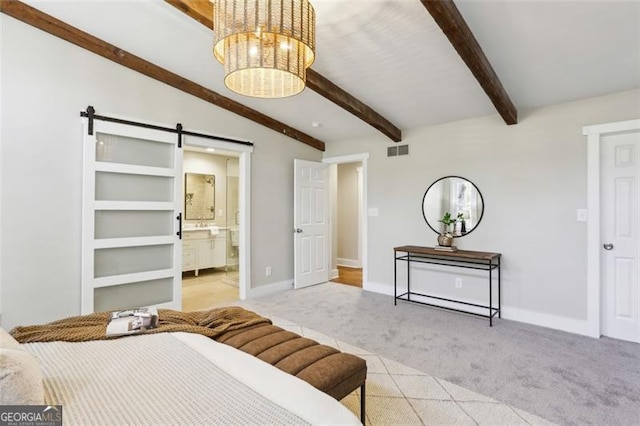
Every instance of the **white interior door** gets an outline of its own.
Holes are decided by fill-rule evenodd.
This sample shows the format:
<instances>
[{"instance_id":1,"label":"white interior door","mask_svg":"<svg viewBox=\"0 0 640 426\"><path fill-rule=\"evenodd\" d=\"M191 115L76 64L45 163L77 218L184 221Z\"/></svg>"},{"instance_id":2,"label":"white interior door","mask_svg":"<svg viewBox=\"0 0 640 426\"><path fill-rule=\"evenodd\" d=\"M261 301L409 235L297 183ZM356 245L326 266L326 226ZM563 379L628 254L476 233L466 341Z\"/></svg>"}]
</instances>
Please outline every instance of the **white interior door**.
<instances>
[{"instance_id":1,"label":"white interior door","mask_svg":"<svg viewBox=\"0 0 640 426\"><path fill-rule=\"evenodd\" d=\"M640 295L638 249L638 233L640 221L638 198L639 192L638 178L640 177L640 133L632 133L608 135L602 138L601 175L602 219L601 223L602 247L602 335L631 341L640 342Z\"/></svg>"},{"instance_id":2,"label":"white interior door","mask_svg":"<svg viewBox=\"0 0 640 426\"><path fill-rule=\"evenodd\" d=\"M93 134L89 135L85 119L82 248L82 268L81 309L85 313L149 306L181 309L181 246L178 234L181 211L182 150L177 147L178 135L173 133L96 120L93 124Z\"/></svg>"},{"instance_id":3,"label":"white interior door","mask_svg":"<svg viewBox=\"0 0 640 426\"><path fill-rule=\"evenodd\" d=\"M328 166L320 163L295 159L294 164L294 279L294 288L301 288L316 284L327 282L329 278L329 231Z\"/></svg>"}]
</instances>

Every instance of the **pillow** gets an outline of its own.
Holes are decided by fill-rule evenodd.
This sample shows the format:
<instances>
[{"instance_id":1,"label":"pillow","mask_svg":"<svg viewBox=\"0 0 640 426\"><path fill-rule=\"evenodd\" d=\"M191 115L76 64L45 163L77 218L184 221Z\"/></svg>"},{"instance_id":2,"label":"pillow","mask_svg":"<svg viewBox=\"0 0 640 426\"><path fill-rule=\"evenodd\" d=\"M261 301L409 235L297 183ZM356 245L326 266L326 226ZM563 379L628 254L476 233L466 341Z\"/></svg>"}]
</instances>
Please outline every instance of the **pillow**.
<instances>
[{"instance_id":1,"label":"pillow","mask_svg":"<svg viewBox=\"0 0 640 426\"><path fill-rule=\"evenodd\" d=\"M44 390L41 371L38 360L29 352L22 348L20 344L4 330L0 327L0 405L40 405L44 404Z\"/></svg>"},{"instance_id":2,"label":"pillow","mask_svg":"<svg viewBox=\"0 0 640 426\"><path fill-rule=\"evenodd\" d=\"M3 329L0 326L0 348L5 348L16 349L21 347L19 342L18 342L9 334Z\"/></svg>"}]
</instances>

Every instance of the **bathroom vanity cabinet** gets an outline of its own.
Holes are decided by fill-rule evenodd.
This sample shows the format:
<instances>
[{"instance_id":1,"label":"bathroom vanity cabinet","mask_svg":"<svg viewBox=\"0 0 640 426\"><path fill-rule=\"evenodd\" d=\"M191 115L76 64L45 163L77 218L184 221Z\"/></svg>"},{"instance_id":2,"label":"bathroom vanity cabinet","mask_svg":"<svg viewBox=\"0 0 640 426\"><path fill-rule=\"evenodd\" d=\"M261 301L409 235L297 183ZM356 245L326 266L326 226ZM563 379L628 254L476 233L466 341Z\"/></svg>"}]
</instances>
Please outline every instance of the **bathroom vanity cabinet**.
<instances>
[{"instance_id":1,"label":"bathroom vanity cabinet","mask_svg":"<svg viewBox=\"0 0 640 426\"><path fill-rule=\"evenodd\" d=\"M220 268L226 266L226 233L223 229L218 233L214 235L207 229L196 229L192 230L183 230L183 238L182 271L195 271L195 275L198 275L199 270L209 268Z\"/></svg>"}]
</instances>

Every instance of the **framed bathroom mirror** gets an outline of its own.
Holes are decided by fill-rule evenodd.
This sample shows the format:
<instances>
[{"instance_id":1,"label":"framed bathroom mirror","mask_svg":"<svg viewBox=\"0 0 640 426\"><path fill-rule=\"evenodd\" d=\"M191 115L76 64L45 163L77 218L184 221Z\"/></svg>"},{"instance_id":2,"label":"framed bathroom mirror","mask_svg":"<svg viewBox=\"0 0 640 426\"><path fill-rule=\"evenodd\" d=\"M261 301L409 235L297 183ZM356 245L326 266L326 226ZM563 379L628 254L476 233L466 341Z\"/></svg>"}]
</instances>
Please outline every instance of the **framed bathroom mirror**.
<instances>
[{"instance_id":1,"label":"framed bathroom mirror","mask_svg":"<svg viewBox=\"0 0 640 426\"><path fill-rule=\"evenodd\" d=\"M184 211L185 215L185 220L211 220L215 219L215 175L192 173L185 173Z\"/></svg>"},{"instance_id":2,"label":"framed bathroom mirror","mask_svg":"<svg viewBox=\"0 0 640 426\"><path fill-rule=\"evenodd\" d=\"M454 224L449 225L447 230L455 237L461 237L470 233L480 224L484 211L484 202L481 192L473 183L463 177L455 176L447 176L437 180L429 186L423 198L422 207L423 215L429 227L435 232L439 234L445 231L445 226L440 220L449 212L451 218L456 220Z\"/></svg>"}]
</instances>

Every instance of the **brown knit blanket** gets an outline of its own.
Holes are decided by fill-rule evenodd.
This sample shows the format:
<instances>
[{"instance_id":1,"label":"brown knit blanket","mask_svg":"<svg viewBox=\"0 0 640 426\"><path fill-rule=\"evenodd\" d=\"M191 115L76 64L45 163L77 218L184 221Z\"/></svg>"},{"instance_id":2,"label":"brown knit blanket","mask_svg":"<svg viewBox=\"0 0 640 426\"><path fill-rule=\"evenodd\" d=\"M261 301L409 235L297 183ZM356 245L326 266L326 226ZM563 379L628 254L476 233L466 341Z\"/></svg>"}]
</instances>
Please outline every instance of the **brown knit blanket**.
<instances>
[{"instance_id":1,"label":"brown knit blanket","mask_svg":"<svg viewBox=\"0 0 640 426\"><path fill-rule=\"evenodd\" d=\"M201 334L213 339L226 332L263 323L271 324L270 320L250 311L240 307L224 307L206 311L186 312L164 309L158 310L159 320L158 327L139 334L150 334L166 332L187 332ZM79 342L95 340L106 340L123 336L106 336L106 327L110 320L110 312L102 312L87 315L71 317L41 325L15 327L10 333L20 343L63 341L68 342Z\"/></svg>"}]
</instances>

